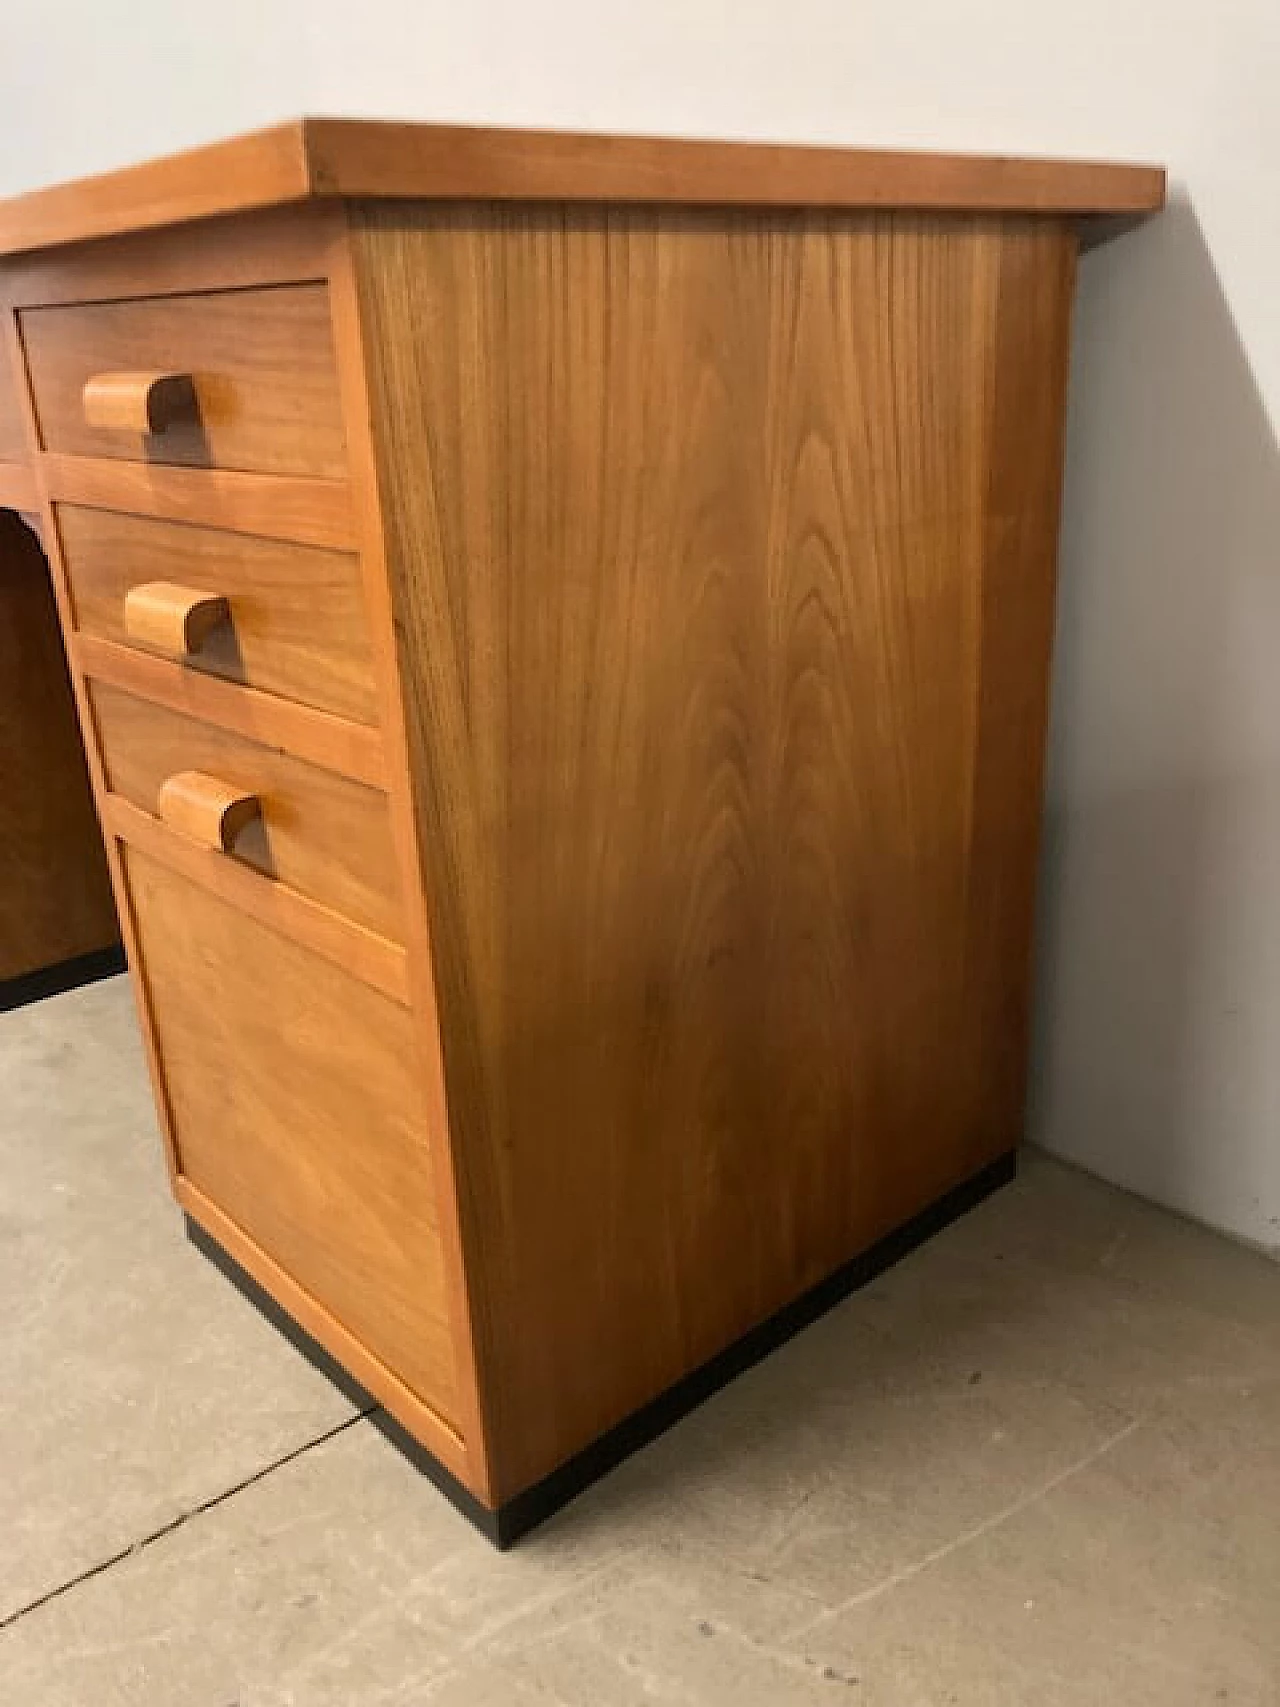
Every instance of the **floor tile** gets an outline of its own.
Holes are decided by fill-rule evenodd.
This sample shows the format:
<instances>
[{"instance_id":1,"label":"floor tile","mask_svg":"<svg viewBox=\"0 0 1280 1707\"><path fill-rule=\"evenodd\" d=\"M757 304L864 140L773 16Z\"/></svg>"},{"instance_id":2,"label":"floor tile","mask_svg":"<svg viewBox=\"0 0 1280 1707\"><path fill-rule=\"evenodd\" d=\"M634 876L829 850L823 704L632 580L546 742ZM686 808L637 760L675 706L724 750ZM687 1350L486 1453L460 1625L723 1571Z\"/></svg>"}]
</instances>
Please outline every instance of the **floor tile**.
<instances>
[{"instance_id":1,"label":"floor tile","mask_svg":"<svg viewBox=\"0 0 1280 1707\"><path fill-rule=\"evenodd\" d=\"M168 1190L131 993L119 977L0 1016L0 1294L7 1302L0 1348L0 1429L5 1473L0 1479L0 1619L329 1429L351 1414L351 1406L273 1331L188 1244Z\"/></svg>"}]
</instances>

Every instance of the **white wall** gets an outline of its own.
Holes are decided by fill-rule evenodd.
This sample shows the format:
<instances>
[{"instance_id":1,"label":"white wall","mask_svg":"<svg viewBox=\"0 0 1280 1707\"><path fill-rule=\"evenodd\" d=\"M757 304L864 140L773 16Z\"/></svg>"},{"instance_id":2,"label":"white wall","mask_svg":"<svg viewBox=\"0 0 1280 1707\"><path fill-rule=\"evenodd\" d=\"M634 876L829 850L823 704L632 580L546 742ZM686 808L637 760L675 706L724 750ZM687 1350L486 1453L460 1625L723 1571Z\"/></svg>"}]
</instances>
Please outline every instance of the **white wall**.
<instances>
[{"instance_id":1,"label":"white wall","mask_svg":"<svg viewBox=\"0 0 1280 1707\"><path fill-rule=\"evenodd\" d=\"M1280 1246L1280 468L1275 434L1280 407L1280 9L1275 0L1074 0L878 0L638 0L611 7L596 0L227 0L197 7L170 0L6 0L0 24L0 190L18 190L304 111L1165 159L1180 183L1178 204L1162 221L1090 255L1083 264L1071 424L1032 1128L1045 1143L1126 1184L1270 1246Z\"/></svg>"}]
</instances>

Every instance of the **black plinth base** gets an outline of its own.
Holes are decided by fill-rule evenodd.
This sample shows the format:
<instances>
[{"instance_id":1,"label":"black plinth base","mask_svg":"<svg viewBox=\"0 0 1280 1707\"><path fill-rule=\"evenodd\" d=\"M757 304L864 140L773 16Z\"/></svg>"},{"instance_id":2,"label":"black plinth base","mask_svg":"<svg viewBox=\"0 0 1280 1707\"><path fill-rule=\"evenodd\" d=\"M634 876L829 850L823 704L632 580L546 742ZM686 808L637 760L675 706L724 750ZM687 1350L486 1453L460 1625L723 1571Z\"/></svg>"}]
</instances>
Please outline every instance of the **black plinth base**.
<instances>
[{"instance_id":1,"label":"black plinth base","mask_svg":"<svg viewBox=\"0 0 1280 1707\"><path fill-rule=\"evenodd\" d=\"M489 1510L372 1398L190 1217L186 1218L188 1238L354 1403L370 1412L370 1421L498 1547L504 1549L561 1508L583 1490L840 1301L903 1258L1015 1176L1016 1151L1009 1151L936 1201L608 1431L543 1479L495 1511Z\"/></svg>"},{"instance_id":2,"label":"black plinth base","mask_svg":"<svg viewBox=\"0 0 1280 1707\"><path fill-rule=\"evenodd\" d=\"M127 967L123 947L115 945L79 956L5 980L0 980L0 1013L124 972Z\"/></svg>"}]
</instances>

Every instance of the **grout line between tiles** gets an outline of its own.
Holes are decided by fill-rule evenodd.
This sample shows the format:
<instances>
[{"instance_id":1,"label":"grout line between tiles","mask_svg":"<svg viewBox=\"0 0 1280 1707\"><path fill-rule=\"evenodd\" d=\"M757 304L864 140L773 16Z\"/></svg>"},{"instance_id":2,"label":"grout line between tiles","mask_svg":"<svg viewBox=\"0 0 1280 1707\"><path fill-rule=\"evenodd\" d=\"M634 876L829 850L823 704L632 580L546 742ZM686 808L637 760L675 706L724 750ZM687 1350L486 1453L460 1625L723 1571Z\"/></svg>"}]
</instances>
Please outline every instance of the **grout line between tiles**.
<instances>
[{"instance_id":1,"label":"grout line between tiles","mask_svg":"<svg viewBox=\"0 0 1280 1707\"><path fill-rule=\"evenodd\" d=\"M218 1507L273 1473L367 1419L377 1407L371 1404L330 1429L273 1460L240 1481L199 1503L105 1559L89 1567L0 1618L0 1632L5 1631L22 1619L165 1538L194 1519Z\"/></svg>"}]
</instances>

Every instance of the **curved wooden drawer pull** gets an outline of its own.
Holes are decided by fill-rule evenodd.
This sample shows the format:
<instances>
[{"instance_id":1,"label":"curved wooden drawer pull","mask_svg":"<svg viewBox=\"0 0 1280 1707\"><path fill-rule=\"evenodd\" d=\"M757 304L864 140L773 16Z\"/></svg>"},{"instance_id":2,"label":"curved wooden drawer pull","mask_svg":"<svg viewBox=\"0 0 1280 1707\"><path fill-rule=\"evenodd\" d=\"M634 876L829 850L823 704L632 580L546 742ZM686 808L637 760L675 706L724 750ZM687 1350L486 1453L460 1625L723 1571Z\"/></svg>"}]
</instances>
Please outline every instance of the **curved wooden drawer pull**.
<instances>
[{"instance_id":1,"label":"curved wooden drawer pull","mask_svg":"<svg viewBox=\"0 0 1280 1707\"><path fill-rule=\"evenodd\" d=\"M124 600L124 628L129 639L177 658L185 658L198 653L213 630L230 619L229 603L225 597L169 582L151 582L131 587Z\"/></svg>"},{"instance_id":2,"label":"curved wooden drawer pull","mask_svg":"<svg viewBox=\"0 0 1280 1707\"><path fill-rule=\"evenodd\" d=\"M213 850L230 852L237 838L247 826L260 816L261 806L257 795L245 792L204 773L189 770L170 777L161 785L158 800L158 816L169 827Z\"/></svg>"},{"instance_id":3,"label":"curved wooden drawer pull","mask_svg":"<svg viewBox=\"0 0 1280 1707\"><path fill-rule=\"evenodd\" d=\"M144 434L161 433L177 419L195 417L196 403L192 374L171 372L109 372L91 376L83 386L83 407L86 424L93 428Z\"/></svg>"}]
</instances>

